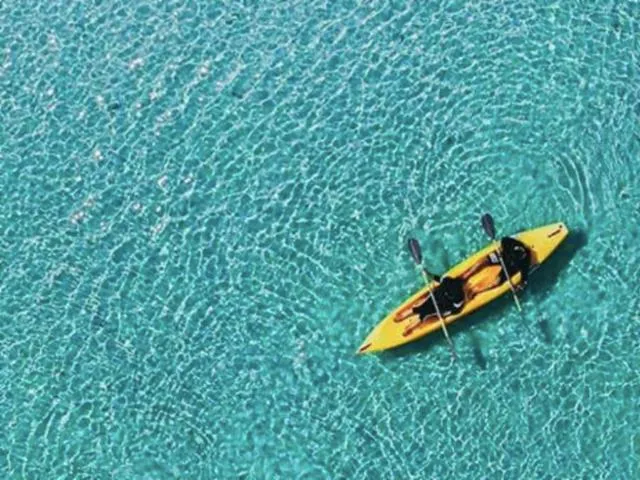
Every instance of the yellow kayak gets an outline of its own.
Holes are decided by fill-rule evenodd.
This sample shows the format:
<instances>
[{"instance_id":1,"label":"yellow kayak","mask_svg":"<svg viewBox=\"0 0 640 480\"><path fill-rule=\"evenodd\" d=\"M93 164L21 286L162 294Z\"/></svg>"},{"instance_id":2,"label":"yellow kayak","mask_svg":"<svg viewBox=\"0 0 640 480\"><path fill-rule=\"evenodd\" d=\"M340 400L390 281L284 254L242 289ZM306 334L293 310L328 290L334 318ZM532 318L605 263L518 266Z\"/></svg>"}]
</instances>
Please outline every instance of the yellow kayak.
<instances>
[{"instance_id":1,"label":"yellow kayak","mask_svg":"<svg viewBox=\"0 0 640 480\"><path fill-rule=\"evenodd\" d=\"M357 353L368 353L390 349L413 341L435 331L441 331L441 324L438 319L425 321L406 335L408 326L415 326L419 321L418 315L413 315L400 322L396 321L396 314L407 308L421 303L431 289L436 286L437 282L432 282L416 293L388 315L379 323L367 337L359 349ZM532 269L536 268L550 256L568 235L568 229L564 223L554 223L541 227L525 231L512 236L531 248L532 258ZM499 286L483 291L467 302L459 313L445 317L444 321L448 325L469 314L511 290L507 281ZM481 260L497 249L499 242L494 242L452 268L442 276L457 277ZM469 278L467 282L472 286L490 283L490 279L500 274L500 266L488 266ZM510 278L514 286L520 282L521 273L517 273Z\"/></svg>"}]
</instances>

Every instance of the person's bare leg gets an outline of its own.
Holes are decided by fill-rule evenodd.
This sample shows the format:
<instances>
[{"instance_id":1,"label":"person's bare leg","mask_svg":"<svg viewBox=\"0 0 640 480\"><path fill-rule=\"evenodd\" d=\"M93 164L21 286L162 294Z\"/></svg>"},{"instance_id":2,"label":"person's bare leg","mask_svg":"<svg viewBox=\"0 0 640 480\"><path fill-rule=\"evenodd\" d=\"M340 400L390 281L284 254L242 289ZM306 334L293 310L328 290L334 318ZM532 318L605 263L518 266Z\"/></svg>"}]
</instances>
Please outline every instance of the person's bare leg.
<instances>
[{"instance_id":1,"label":"person's bare leg","mask_svg":"<svg viewBox=\"0 0 640 480\"><path fill-rule=\"evenodd\" d=\"M463 273L460 278L465 281L476 273L490 264L488 257L484 257L484 258L478 261Z\"/></svg>"},{"instance_id":2,"label":"person's bare leg","mask_svg":"<svg viewBox=\"0 0 640 480\"><path fill-rule=\"evenodd\" d=\"M397 313L394 319L395 322L397 323L401 322L405 320L411 316L414 315L413 308L414 307L409 307Z\"/></svg>"},{"instance_id":3,"label":"person's bare leg","mask_svg":"<svg viewBox=\"0 0 640 480\"><path fill-rule=\"evenodd\" d=\"M434 314L427 317L421 319L417 322L414 324L406 328L403 334L405 337L410 335L413 331L429 322L433 320L438 316Z\"/></svg>"},{"instance_id":4,"label":"person's bare leg","mask_svg":"<svg viewBox=\"0 0 640 480\"><path fill-rule=\"evenodd\" d=\"M414 315L413 309L414 307L422 304L429 298L429 294L426 295L420 298L423 300L420 303L411 305L397 313L394 320L397 323L401 322Z\"/></svg>"},{"instance_id":5,"label":"person's bare leg","mask_svg":"<svg viewBox=\"0 0 640 480\"><path fill-rule=\"evenodd\" d=\"M468 300L472 299L479 294L497 287L501 284L501 277L499 274L492 282L488 283L481 283L471 288L468 293L469 295Z\"/></svg>"}]
</instances>

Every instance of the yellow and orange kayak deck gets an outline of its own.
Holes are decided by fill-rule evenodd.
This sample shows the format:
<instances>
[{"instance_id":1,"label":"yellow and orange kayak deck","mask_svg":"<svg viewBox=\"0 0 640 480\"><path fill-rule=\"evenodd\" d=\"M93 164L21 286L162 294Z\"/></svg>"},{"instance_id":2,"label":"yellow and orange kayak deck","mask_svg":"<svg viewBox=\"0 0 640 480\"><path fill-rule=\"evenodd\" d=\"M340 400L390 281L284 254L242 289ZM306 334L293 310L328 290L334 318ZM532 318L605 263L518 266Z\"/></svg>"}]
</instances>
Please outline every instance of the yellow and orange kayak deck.
<instances>
[{"instance_id":1,"label":"yellow and orange kayak deck","mask_svg":"<svg viewBox=\"0 0 640 480\"><path fill-rule=\"evenodd\" d=\"M414 315L400 322L396 322L396 314L401 311L420 302L437 283L432 282L414 294L388 315L374 328L359 348L358 353L370 353L390 349L413 341L442 328L439 319L423 322L408 335L404 335L408 326L419 322L418 316ZM568 235L568 229L564 223L554 223L541 227L525 231L513 236L529 247L533 254L532 265L537 266L547 260ZM448 325L469 314L511 290L507 281L497 287L480 293L467 303L459 313L447 317L443 320ZM497 249L499 243L493 242L484 248L452 268L444 276L455 277L460 275L481 259ZM466 281L476 285L487 282L488 277L495 278L501 267L493 266L481 270ZM518 273L511 277L512 284L517 285L522 274Z\"/></svg>"}]
</instances>

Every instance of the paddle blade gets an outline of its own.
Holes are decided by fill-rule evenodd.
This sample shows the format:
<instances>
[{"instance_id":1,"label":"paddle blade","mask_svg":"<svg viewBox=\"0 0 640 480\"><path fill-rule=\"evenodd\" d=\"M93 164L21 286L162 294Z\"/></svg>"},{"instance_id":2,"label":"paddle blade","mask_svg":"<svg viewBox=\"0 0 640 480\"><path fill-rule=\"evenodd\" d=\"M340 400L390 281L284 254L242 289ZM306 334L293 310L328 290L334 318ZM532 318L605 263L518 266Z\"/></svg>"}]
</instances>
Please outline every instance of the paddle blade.
<instances>
[{"instance_id":1,"label":"paddle blade","mask_svg":"<svg viewBox=\"0 0 640 480\"><path fill-rule=\"evenodd\" d=\"M420 246L418 241L414 238L410 238L408 241L408 247L414 260L416 264L421 265L422 263L422 255Z\"/></svg>"},{"instance_id":2,"label":"paddle blade","mask_svg":"<svg viewBox=\"0 0 640 480\"><path fill-rule=\"evenodd\" d=\"M481 218L481 222L484 230L491 239L495 239L495 235L496 235L494 223L492 216L488 213L485 213Z\"/></svg>"}]
</instances>

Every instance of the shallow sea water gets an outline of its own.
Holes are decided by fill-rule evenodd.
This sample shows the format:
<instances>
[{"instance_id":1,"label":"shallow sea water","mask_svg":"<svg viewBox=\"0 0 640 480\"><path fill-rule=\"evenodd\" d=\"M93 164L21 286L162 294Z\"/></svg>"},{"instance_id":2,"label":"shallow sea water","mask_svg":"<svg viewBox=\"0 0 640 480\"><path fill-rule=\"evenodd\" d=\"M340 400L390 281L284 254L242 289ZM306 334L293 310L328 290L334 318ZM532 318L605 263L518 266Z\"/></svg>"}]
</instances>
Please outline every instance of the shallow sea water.
<instances>
[{"instance_id":1,"label":"shallow sea water","mask_svg":"<svg viewBox=\"0 0 640 480\"><path fill-rule=\"evenodd\" d=\"M0 348L0 471L10 479L207 479L640 478L640 317L638 236L640 223L640 2L562 2L261 1L8 1L0 2ZM404 246L408 235L419 238L428 268L442 271L487 244L478 218L491 211L501 235L561 220L573 231L559 252L531 278L521 317L507 296L450 329L460 358L454 365L441 334L382 355L358 357L353 353L376 323L422 284Z\"/></svg>"}]
</instances>

